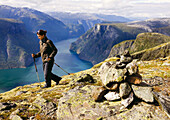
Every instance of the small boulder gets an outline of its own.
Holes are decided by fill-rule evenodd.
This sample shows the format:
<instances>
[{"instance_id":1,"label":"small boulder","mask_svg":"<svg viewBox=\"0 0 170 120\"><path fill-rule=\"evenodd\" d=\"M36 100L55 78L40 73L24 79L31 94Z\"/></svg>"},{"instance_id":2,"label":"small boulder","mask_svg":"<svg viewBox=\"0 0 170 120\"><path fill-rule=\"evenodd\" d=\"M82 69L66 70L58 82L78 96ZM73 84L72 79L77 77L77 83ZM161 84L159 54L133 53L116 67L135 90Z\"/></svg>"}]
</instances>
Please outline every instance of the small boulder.
<instances>
[{"instance_id":1,"label":"small boulder","mask_svg":"<svg viewBox=\"0 0 170 120\"><path fill-rule=\"evenodd\" d=\"M127 73L126 69L116 69L116 70L112 72L110 71L108 71L107 76L106 74L105 80L103 84L106 85L111 82L118 82L118 83L123 81L126 75L125 74Z\"/></svg>"},{"instance_id":2,"label":"small boulder","mask_svg":"<svg viewBox=\"0 0 170 120\"><path fill-rule=\"evenodd\" d=\"M140 86L132 85L132 88L134 92L135 96L136 96L141 99L145 101L146 102L154 102L154 96L153 98L152 88L150 87L144 87Z\"/></svg>"},{"instance_id":3,"label":"small boulder","mask_svg":"<svg viewBox=\"0 0 170 120\"><path fill-rule=\"evenodd\" d=\"M0 111L9 110L12 108L16 107L17 105L15 103L11 103L3 102L5 103L0 103Z\"/></svg>"},{"instance_id":4,"label":"small boulder","mask_svg":"<svg viewBox=\"0 0 170 120\"><path fill-rule=\"evenodd\" d=\"M121 83L119 87L119 94L121 98L124 98L128 96L131 91L131 88L127 82L123 82L125 83Z\"/></svg>"},{"instance_id":5,"label":"small boulder","mask_svg":"<svg viewBox=\"0 0 170 120\"><path fill-rule=\"evenodd\" d=\"M23 120L20 116L11 114L9 118L9 119L14 120Z\"/></svg>"},{"instance_id":6,"label":"small boulder","mask_svg":"<svg viewBox=\"0 0 170 120\"><path fill-rule=\"evenodd\" d=\"M124 69L126 66L126 64L119 61L117 62L116 63L115 68L118 69Z\"/></svg>"},{"instance_id":7,"label":"small boulder","mask_svg":"<svg viewBox=\"0 0 170 120\"><path fill-rule=\"evenodd\" d=\"M94 83L94 80L92 76L88 74L83 74L79 80L76 82L85 82Z\"/></svg>"},{"instance_id":8,"label":"small boulder","mask_svg":"<svg viewBox=\"0 0 170 120\"><path fill-rule=\"evenodd\" d=\"M121 104L125 106L126 107L127 107L132 103L134 99L133 94L133 92L131 92L129 96L125 99L123 99L121 100Z\"/></svg>"},{"instance_id":9,"label":"small boulder","mask_svg":"<svg viewBox=\"0 0 170 120\"><path fill-rule=\"evenodd\" d=\"M117 90L119 85L118 83L111 82L109 83L105 86L108 90Z\"/></svg>"},{"instance_id":10,"label":"small boulder","mask_svg":"<svg viewBox=\"0 0 170 120\"><path fill-rule=\"evenodd\" d=\"M101 101L106 93L108 92L107 89L101 86L96 86L93 90L92 94L92 98L96 101Z\"/></svg>"},{"instance_id":11,"label":"small boulder","mask_svg":"<svg viewBox=\"0 0 170 120\"><path fill-rule=\"evenodd\" d=\"M18 91L15 96L18 96L24 93L29 92L27 91Z\"/></svg>"},{"instance_id":12,"label":"small boulder","mask_svg":"<svg viewBox=\"0 0 170 120\"><path fill-rule=\"evenodd\" d=\"M130 56L127 57L127 56L122 55L120 59L121 64L122 63L126 63L127 64L131 62L132 62L132 57Z\"/></svg>"},{"instance_id":13,"label":"small boulder","mask_svg":"<svg viewBox=\"0 0 170 120\"><path fill-rule=\"evenodd\" d=\"M111 101L120 99L119 93L115 92L111 92L107 93L104 97L108 100Z\"/></svg>"},{"instance_id":14,"label":"small boulder","mask_svg":"<svg viewBox=\"0 0 170 120\"><path fill-rule=\"evenodd\" d=\"M134 74L132 75L127 77L126 80L127 81L130 83L135 84L140 84L142 81L142 76L139 74Z\"/></svg>"},{"instance_id":15,"label":"small boulder","mask_svg":"<svg viewBox=\"0 0 170 120\"><path fill-rule=\"evenodd\" d=\"M164 95L160 93L153 91L153 94L155 98L158 102L160 106L168 116L170 119L170 99Z\"/></svg>"},{"instance_id":16,"label":"small boulder","mask_svg":"<svg viewBox=\"0 0 170 120\"><path fill-rule=\"evenodd\" d=\"M138 74L139 73L138 66L134 60L133 62L132 62L128 64L127 64L126 68L128 72L128 75Z\"/></svg>"}]
</instances>

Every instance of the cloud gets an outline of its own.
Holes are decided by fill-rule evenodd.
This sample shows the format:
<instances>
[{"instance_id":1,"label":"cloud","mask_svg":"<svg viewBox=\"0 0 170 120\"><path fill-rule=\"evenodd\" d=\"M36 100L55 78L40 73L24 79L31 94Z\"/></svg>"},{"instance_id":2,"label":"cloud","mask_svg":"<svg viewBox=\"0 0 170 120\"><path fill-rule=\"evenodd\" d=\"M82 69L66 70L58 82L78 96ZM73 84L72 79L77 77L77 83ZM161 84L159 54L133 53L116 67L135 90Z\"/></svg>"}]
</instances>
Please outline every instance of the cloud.
<instances>
[{"instance_id":1,"label":"cloud","mask_svg":"<svg viewBox=\"0 0 170 120\"><path fill-rule=\"evenodd\" d=\"M14 0L0 0L0 4L3 4L18 7L27 7L42 11L43 12L57 11L64 12L74 12L72 13L78 12L97 13L107 14L111 14L118 15L126 17L151 17L149 18L158 17L170 17L169 7L170 5L170 0Z\"/></svg>"}]
</instances>

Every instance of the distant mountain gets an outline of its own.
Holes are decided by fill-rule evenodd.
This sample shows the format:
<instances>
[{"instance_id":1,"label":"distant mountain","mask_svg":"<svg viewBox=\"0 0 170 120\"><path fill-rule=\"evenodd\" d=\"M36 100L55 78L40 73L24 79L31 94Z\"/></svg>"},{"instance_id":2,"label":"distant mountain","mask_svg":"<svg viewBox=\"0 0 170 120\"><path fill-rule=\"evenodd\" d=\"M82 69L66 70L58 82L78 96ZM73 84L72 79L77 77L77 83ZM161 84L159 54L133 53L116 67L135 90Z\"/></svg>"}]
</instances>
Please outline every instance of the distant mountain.
<instances>
[{"instance_id":1,"label":"distant mountain","mask_svg":"<svg viewBox=\"0 0 170 120\"><path fill-rule=\"evenodd\" d=\"M62 21L66 24L68 25L71 24L77 25L75 24L83 25L85 31L86 31L93 27L95 24L105 22L128 22L132 21L128 19L120 16L112 15L97 14L83 13L74 13L58 12L49 12L51 13L47 13L54 17Z\"/></svg>"},{"instance_id":2,"label":"distant mountain","mask_svg":"<svg viewBox=\"0 0 170 120\"><path fill-rule=\"evenodd\" d=\"M152 32L159 32L166 35L170 35L170 25L169 23L170 19L166 18L167 19L156 19L143 21L126 23L109 23L111 24L106 23L100 24L96 24L95 27L94 27L88 31L83 35L75 42L71 44L70 50L77 53L80 58L84 60L92 62L94 64L98 63L102 61L108 57L112 47L117 44L123 41L128 40L136 39L136 37L139 33ZM124 46L127 48L131 46L130 45L134 42L131 41L131 43L125 42ZM120 49L116 50L119 51L119 50ZM149 43L149 38L148 41Z\"/></svg>"},{"instance_id":3,"label":"distant mountain","mask_svg":"<svg viewBox=\"0 0 170 120\"><path fill-rule=\"evenodd\" d=\"M141 28L147 30L149 32L158 32L163 34L168 35L170 36L170 18L161 18L157 19L150 19L143 21L136 21L127 23L128 26Z\"/></svg>"},{"instance_id":4,"label":"distant mountain","mask_svg":"<svg viewBox=\"0 0 170 120\"><path fill-rule=\"evenodd\" d=\"M36 35L31 32L28 31L25 26L21 21L19 21L12 19L2 19L1 17L0 22L0 42L1 40L0 47L0 69L3 69L16 68L29 66L33 61L32 56L31 58L31 53L35 53L38 51L39 45Z\"/></svg>"},{"instance_id":5,"label":"distant mountain","mask_svg":"<svg viewBox=\"0 0 170 120\"><path fill-rule=\"evenodd\" d=\"M161 57L166 57L170 55L170 37L159 33L140 33L135 40L130 40L124 41L112 47L111 52L110 51L109 57L113 57L122 54L124 50L128 49L135 59L136 58L143 60L150 60L155 59Z\"/></svg>"},{"instance_id":6,"label":"distant mountain","mask_svg":"<svg viewBox=\"0 0 170 120\"><path fill-rule=\"evenodd\" d=\"M31 31L35 33L40 29L44 29L47 30L49 38L55 40L53 41L57 41L71 37L69 33L69 28L63 23L61 21L54 18L42 12L35 10L27 8L18 8L2 5L0 5L0 18L10 18L18 20L23 22L24 23L25 23L26 28Z\"/></svg>"}]
</instances>

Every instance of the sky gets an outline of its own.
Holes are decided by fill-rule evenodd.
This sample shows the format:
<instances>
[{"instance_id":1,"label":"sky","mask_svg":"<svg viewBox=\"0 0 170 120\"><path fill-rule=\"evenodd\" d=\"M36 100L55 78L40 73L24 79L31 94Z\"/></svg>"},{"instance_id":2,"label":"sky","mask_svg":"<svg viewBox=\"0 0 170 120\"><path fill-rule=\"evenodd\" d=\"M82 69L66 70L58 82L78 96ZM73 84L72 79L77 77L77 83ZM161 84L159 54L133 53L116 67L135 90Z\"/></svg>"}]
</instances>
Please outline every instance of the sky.
<instances>
[{"instance_id":1,"label":"sky","mask_svg":"<svg viewBox=\"0 0 170 120\"><path fill-rule=\"evenodd\" d=\"M95 13L111 15L116 15L125 17L130 18L158 18L169 17L170 19L170 0L0 0L0 5L8 5L14 7L26 7L35 9L44 12L59 12L84 13Z\"/></svg>"}]
</instances>

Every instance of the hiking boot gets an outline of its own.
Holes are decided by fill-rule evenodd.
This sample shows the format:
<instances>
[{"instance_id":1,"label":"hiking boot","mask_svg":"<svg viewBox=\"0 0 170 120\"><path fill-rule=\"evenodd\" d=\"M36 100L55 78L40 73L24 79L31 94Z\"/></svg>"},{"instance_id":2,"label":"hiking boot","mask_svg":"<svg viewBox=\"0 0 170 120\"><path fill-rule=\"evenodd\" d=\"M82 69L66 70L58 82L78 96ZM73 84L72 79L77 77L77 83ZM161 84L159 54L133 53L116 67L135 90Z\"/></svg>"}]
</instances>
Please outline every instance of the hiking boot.
<instances>
[{"instance_id":1,"label":"hiking boot","mask_svg":"<svg viewBox=\"0 0 170 120\"><path fill-rule=\"evenodd\" d=\"M56 83L56 85L58 85L60 80L62 79L61 76L60 78Z\"/></svg>"},{"instance_id":2,"label":"hiking boot","mask_svg":"<svg viewBox=\"0 0 170 120\"><path fill-rule=\"evenodd\" d=\"M49 86L45 85L45 86L41 88L48 88L52 86Z\"/></svg>"}]
</instances>

